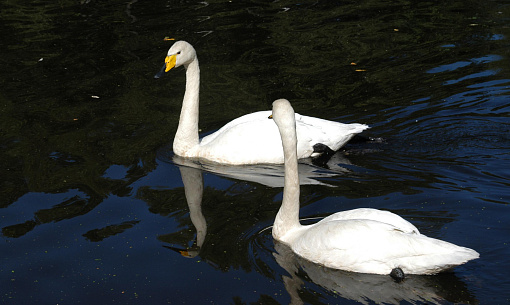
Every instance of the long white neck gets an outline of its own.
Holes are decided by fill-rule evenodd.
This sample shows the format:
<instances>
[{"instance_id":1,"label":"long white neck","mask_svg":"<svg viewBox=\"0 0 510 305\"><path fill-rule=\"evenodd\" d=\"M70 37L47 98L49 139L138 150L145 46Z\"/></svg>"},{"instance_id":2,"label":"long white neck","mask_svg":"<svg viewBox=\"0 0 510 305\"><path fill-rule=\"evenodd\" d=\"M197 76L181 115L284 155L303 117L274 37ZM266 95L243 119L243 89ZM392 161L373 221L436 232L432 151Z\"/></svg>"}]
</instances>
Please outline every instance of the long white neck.
<instances>
[{"instance_id":1,"label":"long white neck","mask_svg":"<svg viewBox=\"0 0 510 305\"><path fill-rule=\"evenodd\" d=\"M272 232L274 238L288 244L288 242L285 238L285 236L288 232L301 226L299 222L299 200L300 190L298 172L297 149L297 140L295 126L295 121L293 126L279 126L282 139L284 154L285 169L284 178L284 187L282 204L279 211L276 216Z\"/></svg>"},{"instance_id":2,"label":"long white neck","mask_svg":"<svg viewBox=\"0 0 510 305\"><path fill-rule=\"evenodd\" d=\"M186 154L190 149L199 144L198 124L199 118L199 97L200 77L200 73L198 59L196 58L186 67L186 88L183 100L178 127L173 144L173 150L175 154L182 156L186 156Z\"/></svg>"}]
</instances>

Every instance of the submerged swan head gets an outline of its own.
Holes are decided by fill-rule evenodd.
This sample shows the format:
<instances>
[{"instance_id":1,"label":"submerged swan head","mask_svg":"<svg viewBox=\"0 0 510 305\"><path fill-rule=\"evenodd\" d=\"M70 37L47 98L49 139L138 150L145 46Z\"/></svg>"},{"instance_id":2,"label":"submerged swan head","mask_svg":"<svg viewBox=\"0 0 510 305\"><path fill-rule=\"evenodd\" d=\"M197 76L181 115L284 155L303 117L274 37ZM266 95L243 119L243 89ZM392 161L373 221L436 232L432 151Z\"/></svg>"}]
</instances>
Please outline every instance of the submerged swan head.
<instances>
[{"instance_id":1,"label":"submerged swan head","mask_svg":"<svg viewBox=\"0 0 510 305\"><path fill-rule=\"evenodd\" d=\"M177 67L184 65L185 67L195 60L196 60L197 56L196 57L196 52L192 45L185 41L178 41L173 44L169 50L165 59L165 62L162 68L154 77L159 78L166 72L170 71L172 68Z\"/></svg>"}]
</instances>

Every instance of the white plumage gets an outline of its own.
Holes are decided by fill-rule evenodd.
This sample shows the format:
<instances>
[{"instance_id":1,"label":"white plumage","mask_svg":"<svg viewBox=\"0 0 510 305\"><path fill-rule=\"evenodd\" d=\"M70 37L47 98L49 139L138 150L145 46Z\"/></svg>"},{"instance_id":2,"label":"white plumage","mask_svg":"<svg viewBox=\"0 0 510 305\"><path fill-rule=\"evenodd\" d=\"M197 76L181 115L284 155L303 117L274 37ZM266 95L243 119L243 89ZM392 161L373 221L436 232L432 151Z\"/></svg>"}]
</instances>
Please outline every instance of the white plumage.
<instances>
[{"instance_id":1,"label":"white plumage","mask_svg":"<svg viewBox=\"0 0 510 305\"><path fill-rule=\"evenodd\" d=\"M332 268L356 272L378 274L390 274L394 268L399 268L406 274L434 274L479 257L476 251L422 235L415 226L392 212L363 208L336 213L315 224L304 226L299 223L299 188L296 153L296 123L293 109L287 100L278 100L273 103L273 118L279 129L285 157L285 184L282 205L276 217L273 229L273 238L286 244L298 255L310 261Z\"/></svg>"},{"instance_id":2,"label":"white plumage","mask_svg":"<svg viewBox=\"0 0 510 305\"><path fill-rule=\"evenodd\" d=\"M154 77L158 78L170 69L183 65L186 69L186 87L178 126L173 145L174 153L180 156L191 158L201 158L220 163L229 164L283 163L283 151L278 130L273 120L267 119L272 111L261 111L245 115L233 120L214 133L204 137L200 142L198 133L200 74L198 60L194 48L188 43L184 41L178 41L169 49L163 69ZM315 156L313 146L319 143L324 144L334 151L338 150L356 134L370 127L359 123L345 124L296 114L298 141L298 158L304 158Z\"/></svg>"}]
</instances>

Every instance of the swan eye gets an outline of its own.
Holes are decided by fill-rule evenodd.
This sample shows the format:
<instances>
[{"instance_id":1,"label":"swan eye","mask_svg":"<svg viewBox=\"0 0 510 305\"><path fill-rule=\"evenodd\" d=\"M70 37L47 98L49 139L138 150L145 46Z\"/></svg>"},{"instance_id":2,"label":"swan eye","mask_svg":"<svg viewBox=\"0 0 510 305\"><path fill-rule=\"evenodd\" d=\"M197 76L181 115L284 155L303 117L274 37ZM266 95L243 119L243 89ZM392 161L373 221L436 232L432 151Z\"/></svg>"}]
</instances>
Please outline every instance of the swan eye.
<instances>
[{"instance_id":1,"label":"swan eye","mask_svg":"<svg viewBox=\"0 0 510 305\"><path fill-rule=\"evenodd\" d=\"M181 54L181 51L179 51L175 54Z\"/></svg>"}]
</instances>

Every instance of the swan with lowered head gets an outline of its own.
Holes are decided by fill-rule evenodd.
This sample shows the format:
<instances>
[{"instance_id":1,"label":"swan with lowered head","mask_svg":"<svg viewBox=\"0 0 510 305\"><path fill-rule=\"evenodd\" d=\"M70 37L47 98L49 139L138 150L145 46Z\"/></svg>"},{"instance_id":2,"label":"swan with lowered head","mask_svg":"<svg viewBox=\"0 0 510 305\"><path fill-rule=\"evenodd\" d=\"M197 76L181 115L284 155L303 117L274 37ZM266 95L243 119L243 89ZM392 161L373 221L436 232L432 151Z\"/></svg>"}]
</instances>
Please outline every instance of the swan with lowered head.
<instances>
[{"instance_id":1,"label":"swan with lowered head","mask_svg":"<svg viewBox=\"0 0 510 305\"><path fill-rule=\"evenodd\" d=\"M200 76L199 65L195 49L188 43L184 41L176 41L168 51L164 66L154 78L159 78L166 72L175 67L184 66L186 70L186 88L183 100L178 128L173 143L174 154L184 157L205 159L224 164L253 164L266 163L279 164L283 163L283 152L280 138L277 127L272 120L268 120L271 111L261 111L245 115L233 120L214 133L199 140L198 128L199 114L199 96ZM298 141L298 158L315 157L325 151L337 151L355 135L370 127L359 123L345 124L296 114Z\"/></svg>"},{"instance_id":2,"label":"swan with lowered head","mask_svg":"<svg viewBox=\"0 0 510 305\"><path fill-rule=\"evenodd\" d=\"M296 123L293 109L288 101L281 99L273 103L273 118L280 131L285 159L284 187L282 204L276 216L272 232L275 239L289 246L298 255L308 260L331 268L363 273L382 274L390 274L400 279L406 274L434 274L480 257L476 251L422 235L415 226L397 215L387 211L363 208L336 213L314 224L304 226L299 223L299 198L300 188L298 179L296 143Z\"/></svg>"}]
</instances>

